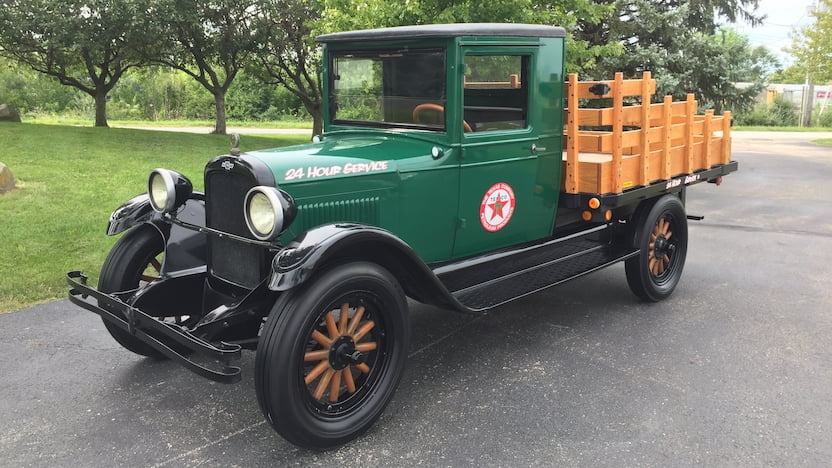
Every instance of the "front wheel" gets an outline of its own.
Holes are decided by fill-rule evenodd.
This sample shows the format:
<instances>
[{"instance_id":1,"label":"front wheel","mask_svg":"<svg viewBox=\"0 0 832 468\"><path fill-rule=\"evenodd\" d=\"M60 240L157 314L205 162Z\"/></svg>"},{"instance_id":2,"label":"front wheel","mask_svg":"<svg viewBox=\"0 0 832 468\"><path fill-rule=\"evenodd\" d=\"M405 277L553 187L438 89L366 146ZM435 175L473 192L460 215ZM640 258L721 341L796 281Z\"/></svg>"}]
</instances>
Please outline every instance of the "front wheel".
<instances>
[{"instance_id":1,"label":"front wheel","mask_svg":"<svg viewBox=\"0 0 832 468\"><path fill-rule=\"evenodd\" d=\"M358 262L338 266L313 279L305 287L285 293L274 306L262 332L255 362L255 386L261 410L277 432L296 445L313 449L325 449L345 443L362 433L376 421L393 395L403 372L410 334L406 299L400 286L388 271L375 264Z\"/></svg>"},{"instance_id":2,"label":"front wheel","mask_svg":"<svg viewBox=\"0 0 832 468\"><path fill-rule=\"evenodd\" d=\"M105 261L99 278L98 289L105 293L120 293L136 291L159 278L165 245L164 240L159 232L150 225L141 225L128 232L116 242ZM107 330L116 341L125 348L139 355L161 359L165 356L152 347L106 320L102 319ZM114 310L111 312L121 315L119 311Z\"/></svg>"},{"instance_id":3,"label":"front wheel","mask_svg":"<svg viewBox=\"0 0 832 468\"><path fill-rule=\"evenodd\" d=\"M687 219L683 205L677 196L663 195L650 207L638 212L633 218L635 233L635 247L640 249L640 254L625 261L625 267L628 284L632 292L645 301L657 302L670 296L679 282L685 262L688 239Z\"/></svg>"}]
</instances>

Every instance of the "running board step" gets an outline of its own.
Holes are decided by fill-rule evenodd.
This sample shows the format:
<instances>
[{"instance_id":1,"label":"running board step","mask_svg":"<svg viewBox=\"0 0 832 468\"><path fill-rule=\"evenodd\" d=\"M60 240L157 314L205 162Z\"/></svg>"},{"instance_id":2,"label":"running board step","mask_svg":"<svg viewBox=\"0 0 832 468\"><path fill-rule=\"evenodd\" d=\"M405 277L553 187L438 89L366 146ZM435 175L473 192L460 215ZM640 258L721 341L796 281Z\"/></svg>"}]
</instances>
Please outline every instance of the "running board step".
<instances>
[{"instance_id":1,"label":"running board step","mask_svg":"<svg viewBox=\"0 0 832 468\"><path fill-rule=\"evenodd\" d=\"M608 266L638 254L638 249L615 250L607 243L584 239L575 239L543 249L536 249L531 252L515 255L496 264L483 264L447 275L439 276L459 302L471 310L479 311L491 308Z\"/></svg>"}]
</instances>

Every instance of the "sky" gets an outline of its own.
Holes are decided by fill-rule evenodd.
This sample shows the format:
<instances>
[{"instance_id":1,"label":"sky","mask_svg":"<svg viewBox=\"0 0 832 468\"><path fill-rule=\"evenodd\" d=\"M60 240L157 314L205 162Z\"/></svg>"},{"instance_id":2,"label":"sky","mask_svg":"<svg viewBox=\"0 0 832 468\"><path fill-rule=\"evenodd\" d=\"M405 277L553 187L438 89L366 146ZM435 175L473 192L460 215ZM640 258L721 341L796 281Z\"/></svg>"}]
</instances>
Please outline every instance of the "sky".
<instances>
[{"instance_id":1,"label":"sky","mask_svg":"<svg viewBox=\"0 0 832 468\"><path fill-rule=\"evenodd\" d=\"M781 60L786 67L793 62L793 58L787 53L781 50L791 44L789 35L794 29L812 24L814 19L809 13L809 8L815 5L815 0L761 0L757 11L766 15L763 25L753 28L746 24L737 24L733 26L738 33L746 35L753 46L765 46Z\"/></svg>"}]
</instances>

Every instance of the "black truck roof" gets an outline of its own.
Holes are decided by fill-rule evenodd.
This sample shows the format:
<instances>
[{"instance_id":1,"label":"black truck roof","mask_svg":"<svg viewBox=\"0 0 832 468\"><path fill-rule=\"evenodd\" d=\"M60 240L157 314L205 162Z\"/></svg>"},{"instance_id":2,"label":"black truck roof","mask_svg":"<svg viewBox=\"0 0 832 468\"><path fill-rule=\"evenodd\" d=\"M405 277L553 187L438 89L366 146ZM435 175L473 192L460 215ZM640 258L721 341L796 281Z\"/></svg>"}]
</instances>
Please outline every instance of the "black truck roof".
<instances>
[{"instance_id":1,"label":"black truck roof","mask_svg":"<svg viewBox=\"0 0 832 468\"><path fill-rule=\"evenodd\" d=\"M544 25L500 23L456 23L454 24L440 24L405 26L375 29L350 31L326 34L317 37L316 41L322 43L329 43L355 41L401 39L436 38L445 38L465 36L512 37L550 37L561 38L565 37L565 30L560 27Z\"/></svg>"}]
</instances>

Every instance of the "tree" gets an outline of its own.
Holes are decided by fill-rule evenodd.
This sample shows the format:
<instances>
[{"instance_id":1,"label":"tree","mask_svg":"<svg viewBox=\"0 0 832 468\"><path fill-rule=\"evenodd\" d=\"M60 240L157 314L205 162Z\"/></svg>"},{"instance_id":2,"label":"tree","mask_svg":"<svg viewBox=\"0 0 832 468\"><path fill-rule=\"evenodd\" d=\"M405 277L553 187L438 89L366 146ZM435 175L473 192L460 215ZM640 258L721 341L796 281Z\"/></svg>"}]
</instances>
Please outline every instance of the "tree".
<instances>
[{"instance_id":1,"label":"tree","mask_svg":"<svg viewBox=\"0 0 832 468\"><path fill-rule=\"evenodd\" d=\"M256 43L253 27L259 1L211 0L152 0L145 29L158 35L158 41L153 37L149 38L145 54L147 59L182 71L194 79L213 95L216 113L215 127L212 133L226 134L226 109L225 96L238 73L245 65Z\"/></svg>"},{"instance_id":2,"label":"tree","mask_svg":"<svg viewBox=\"0 0 832 468\"><path fill-rule=\"evenodd\" d=\"M832 0L820 0L820 7L811 12L816 21L812 24L804 27L792 35L792 45L786 50L792 54L808 76L815 82L832 82L832 32Z\"/></svg>"},{"instance_id":3,"label":"tree","mask_svg":"<svg viewBox=\"0 0 832 468\"><path fill-rule=\"evenodd\" d=\"M280 84L296 95L313 118L313 134L322 131L322 109L319 55L313 37L323 33L416 24L465 22L518 22L561 25L568 29L576 24L576 17L601 19L607 7L598 7L588 0L571 0L567 2L534 2L530 0L494 0L490 1L440 0L415 0L403 2L391 2L383 0L367 0L360 2L348 0L268 0L260 2L257 26L259 43L256 61L251 70L269 84ZM594 47L578 41L568 41L570 69L591 66L596 55L615 54L618 48L616 44Z\"/></svg>"},{"instance_id":4,"label":"tree","mask_svg":"<svg viewBox=\"0 0 832 468\"><path fill-rule=\"evenodd\" d=\"M627 51L622 55L601 57L591 77L606 79L619 70L628 76L640 76L643 71L652 71L657 81L657 95L670 94L681 96L692 91L717 110L727 103L743 106L750 91L738 89L732 82L744 80L738 76L749 76L746 70L768 70L777 64L774 57L761 50L753 51L746 40L741 40L735 33L720 30L717 20L721 18L731 21L743 20L755 25L762 21L755 11L759 0L597 0L612 7L612 12L599 23L580 22L576 36L593 45L621 42Z\"/></svg>"},{"instance_id":5,"label":"tree","mask_svg":"<svg viewBox=\"0 0 832 468\"><path fill-rule=\"evenodd\" d=\"M383 0L367 0L360 2L348 0L325 0L321 21L317 23L314 31L318 33L417 24L450 23L495 22L542 24L564 27L569 35L566 45L567 71L574 72L593 68L598 57L615 56L621 52L621 46L615 42L591 43L573 33L581 25L596 25L612 11L612 5L603 5L593 0L538 1L530 0L411 0L403 2L390 2Z\"/></svg>"},{"instance_id":6,"label":"tree","mask_svg":"<svg viewBox=\"0 0 832 468\"><path fill-rule=\"evenodd\" d=\"M312 33L312 23L320 19L319 4L311 1L281 0L264 0L260 2L256 23L258 46L251 71L267 84L278 84L283 86L300 99L306 109L313 119L313 136L322 133L322 122L323 118L320 55Z\"/></svg>"},{"instance_id":7,"label":"tree","mask_svg":"<svg viewBox=\"0 0 832 468\"><path fill-rule=\"evenodd\" d=\"M137 2L129 0L118 1L106 0L12 0L0 2L0 54L11 58L39 72L57 79L61 84L73 87L93 97L95 104L95 127L107 127L106 107L108 94L128 69L142 65L143 60L136 51L137 43L137 31L135 18L140 17Z\"/></svg>"}]
</instances>

